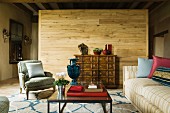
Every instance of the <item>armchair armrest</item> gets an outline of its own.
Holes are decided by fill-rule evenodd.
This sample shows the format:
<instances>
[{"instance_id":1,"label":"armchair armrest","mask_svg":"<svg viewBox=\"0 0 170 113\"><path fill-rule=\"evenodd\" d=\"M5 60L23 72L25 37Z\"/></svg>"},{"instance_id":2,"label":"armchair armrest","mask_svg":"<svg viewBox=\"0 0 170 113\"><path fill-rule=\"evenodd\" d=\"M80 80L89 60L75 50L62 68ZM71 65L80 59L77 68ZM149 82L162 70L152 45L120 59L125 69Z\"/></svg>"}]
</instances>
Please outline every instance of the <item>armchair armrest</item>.
<instances>
[{"instance_id":1,"label":"armchair armrest","mask_svg":"<svg viewBox=\"0 0 170 113\"><path fill-rule=\"evenodd\" d=\"M50 72L44 72L47 77L52 77L54 75Z\"/></svg>"},{"instance_id":2,"label":"armchair armrest","mask_svg":"<svg viewBox=\"0 0 170 113\"><path fill-rule=\"evenodd\" d=\"M24 73L19 73L19 78L20 88L24 88L25 89L26 76Z\"/></svg>"}]
</instances>

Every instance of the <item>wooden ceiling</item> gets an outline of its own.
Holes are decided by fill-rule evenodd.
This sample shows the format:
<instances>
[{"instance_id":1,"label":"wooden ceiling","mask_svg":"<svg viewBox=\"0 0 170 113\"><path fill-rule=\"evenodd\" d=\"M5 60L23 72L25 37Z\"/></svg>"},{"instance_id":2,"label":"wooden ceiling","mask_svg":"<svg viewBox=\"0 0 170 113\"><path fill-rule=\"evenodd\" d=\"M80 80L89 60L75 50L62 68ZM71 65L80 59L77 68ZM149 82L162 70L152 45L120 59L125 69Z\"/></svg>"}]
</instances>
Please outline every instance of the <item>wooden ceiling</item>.
<instances>
[{"instance_id":1,"label":"wooden ceiling","mask_svg":"<svg viewBox=\"0 0 170 113\"><path fill-rule=\"evenodd\" d=\"M166 3L167 0L0 0L0 2L9 3L10 3L23 10L27 13L35 17L38 15L38 10L53 10L60 9L58 10L67 9L148 9L150 13L154 11L155 9L159 8L162 4Z\"/></svg>"}]
</instances>

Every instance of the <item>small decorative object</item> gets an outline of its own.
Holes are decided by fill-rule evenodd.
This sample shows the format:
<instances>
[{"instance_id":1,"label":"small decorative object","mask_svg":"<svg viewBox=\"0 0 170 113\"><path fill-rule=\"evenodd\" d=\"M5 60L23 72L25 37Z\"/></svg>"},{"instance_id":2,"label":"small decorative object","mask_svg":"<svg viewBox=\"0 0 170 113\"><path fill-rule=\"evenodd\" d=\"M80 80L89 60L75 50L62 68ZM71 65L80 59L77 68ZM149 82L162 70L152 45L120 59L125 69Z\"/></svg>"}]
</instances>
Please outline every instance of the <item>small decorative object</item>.
<instances>
[{"instance_id":1,"label":"small decorative object","mask_svg":"<svg viewBox=\"0 0 170 113\"><path fill-rule=\"evenodd\" d=\"M76 58L72 58L68 59L70 60L70 65L67 65L67 69L69 77L72 78L72 82L69 84L73 85L77 85L77 79L80 74L80 66L76 64L76 63L78 59Z\"/></svg>"},{"instance_id":2,"label":"small decorative object","mask_svg":"<svg viewBox=\"0 0 170 113\"><path fill-rule=\"evenodd\" d=\"M104 49L99 48L95 48L94 47L93 52L95 55L100 55L103 50Z\"/></svg>"},{"instance_id":3,"label":"small decorative object","mask_svg":"<svg viewBox=\"0 0 170 113\"><path fill-rule=\"evenodd\" d=\"M65 86L69 84L69 81L64 79L64 76L66 76L66 73L64 72L60 72L62 73L56 73L57 77L58 75L58 80L54 81L54 84L58 86L58 95L64 95L65 90Z\"/></svg>"},{"instance_id":4,"label":"small decorative object","mask_svg":"<svg viewBox=\"0 0 170 113\"><path fill-rule=\"evenodd\" d=\"M3 36L4 42L8 39L9 39L10 36L7 30L5 29L3 29Z\"/></svg>"},{"instance_id":5,"label":"small decorative object","mask_svg":"<svg viewBox=\"0 0 170 113\"><path fill-rule=\"evenodd\" d=\"M110 44L106 45L108 44L105 45L105 50L103 50L103 54L106 55L110 55L112 50L112 45ZM107 48L107 46L108 46L108 47Z\"/></svg>"},{"instance_id":6,"label":"small decorative object","mask_svg":"<svg viewBox=\"0 0 170 113\"><path fill-rule=\"evenodd\" d=\"M81 53L81 55L88 55L88 46L83 43L79 45L78 46L78 47Z\"/></svg>"},{"instance_id":7,"label":"small decorative object","mask_svg":"<svg viewBox=\"0 0 170 113\"><path fill-rule=\"evenodd\" d=\"M112 53L112 44L108 44L108 52L109 50L111 55Z\"/></svg>"},{"instance_id":8,"label":"small decorative object","mask_svg":"<svg viewBox=\"0 0 170 113\"><path fill-rule=\"evenodd\" d=\"M32 39L26 35L23 37L24 45L31 45L32 41Z\"/></svg>"},{"instance_id":9,"label":"small decorative object","mask_svg":"<svg viewBox=\"0 0 170 113\"><path fill-rule=\"evenodd\" d=\"M105 46L105 50L103 50L103 54L106 55L107 55L107 43Z\"/></svg>"}]
</instances>

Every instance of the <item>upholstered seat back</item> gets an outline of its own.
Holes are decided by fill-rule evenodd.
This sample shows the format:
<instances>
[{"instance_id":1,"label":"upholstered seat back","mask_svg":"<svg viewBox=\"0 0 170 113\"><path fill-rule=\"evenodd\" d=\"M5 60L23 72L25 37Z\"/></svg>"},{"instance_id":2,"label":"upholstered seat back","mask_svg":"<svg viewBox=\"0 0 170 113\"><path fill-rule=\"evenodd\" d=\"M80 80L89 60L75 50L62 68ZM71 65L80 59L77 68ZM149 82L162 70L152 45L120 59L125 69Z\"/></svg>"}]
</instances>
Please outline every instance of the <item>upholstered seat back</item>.
<instances>
[{"instance_id":1,"label":"upholstered seat back","mask_svg":"<svg viewBox=\"0 0 170 113\"><path fill-rule=\"evenodd\" d=\"M28 73L27 66L26 68L26 63L38 63L42 61L36 60L26 60L24 61L20 61L18 64L18 71L19 73L23 73L27 75Z\"/></svg>"}]
</instances>

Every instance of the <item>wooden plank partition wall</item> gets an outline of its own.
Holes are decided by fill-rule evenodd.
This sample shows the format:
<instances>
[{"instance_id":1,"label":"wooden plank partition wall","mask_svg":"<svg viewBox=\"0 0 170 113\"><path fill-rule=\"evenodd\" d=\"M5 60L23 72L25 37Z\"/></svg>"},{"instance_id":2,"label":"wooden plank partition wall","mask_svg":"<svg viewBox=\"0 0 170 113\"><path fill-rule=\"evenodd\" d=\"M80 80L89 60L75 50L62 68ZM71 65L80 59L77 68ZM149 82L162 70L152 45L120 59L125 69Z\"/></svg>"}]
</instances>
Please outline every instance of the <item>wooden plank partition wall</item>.
<instances>
[{"instance_id":1,"label":"wooden plank partition wall","mask_svg":"<svg viewBox=\"0 0 170 113\"><path fill-rule=\"evenodd\" d=\"M44 69L50 71L54 74L60 72L67 71L66 67L69 63L68 59L74 57L74 54L81 54L78 48L78 44L85 43L89 48L89 54L93 54L93 48L104 48L106 44L112 44L113 48L113 54L118 56L117 68L117 82L122 85L123 76L122 75L122 66L129 65L137 65L137 57L148 57L148 10L43 10L39 12L39 52L38 57L43 63Z\"/></svg>"}]
</instances>

